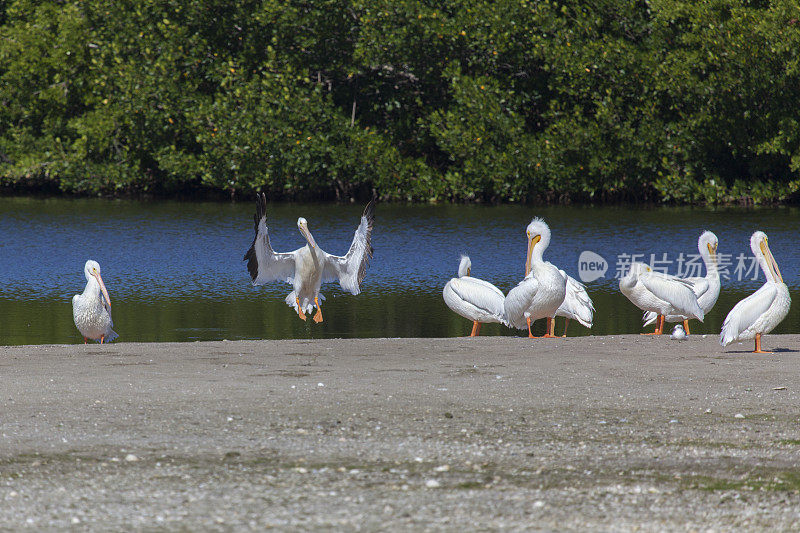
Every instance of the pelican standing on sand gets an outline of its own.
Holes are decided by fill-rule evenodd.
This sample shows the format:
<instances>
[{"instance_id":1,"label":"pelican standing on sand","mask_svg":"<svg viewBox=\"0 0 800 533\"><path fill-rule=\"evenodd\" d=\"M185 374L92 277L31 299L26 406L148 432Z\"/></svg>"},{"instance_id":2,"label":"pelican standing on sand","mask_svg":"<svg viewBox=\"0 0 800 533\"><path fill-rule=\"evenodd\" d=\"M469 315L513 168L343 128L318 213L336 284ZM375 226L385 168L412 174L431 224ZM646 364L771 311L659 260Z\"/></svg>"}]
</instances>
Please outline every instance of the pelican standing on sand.
<instances>
[{"instance_id":1,"label":"pelican standing on sand","mask_svg":"<svg viewBox=\"0 0 800 533\"><path fill-rule=\"evenodd\" d=\"M547 318L547 328L543 337L554 337L554 318L566 295L566 278L562 276L557 267L543 260L543 254L550 242L551 232L546 223L540 218L534 218L527 228L528 249L525 270L525 278L507 294L504 304L505 314L510 325L519 329L528 329L530 339L534 337L531 331L531 323L540 318Z\"/></svg>"},{"instance_id":2,"label":"pelican standing on sand","mask_svg":"<svg viewBox=\"0 0 800 533\"><path fill-rule=\"evenodd\" d=\"M723 324L720 337L720 345L725 346L737 340L755 339L755 348L753 353L772 353L761 350L761 336L773 330L787 315L791 304L791 300L788 289L782 278L779 268L769 248L767 234L757 230L751 237L750 244L751 249L766 277L764 285L751 295L737 303L727 316Z\"/></svg>"},{"instance_id":3,"label":"pelican standing on sand","mask_svg":"<svg viewBox=\"0 0 800 533\"><path fill-rule=\"evenodd\" d=\"M471 262L469 256L463 255L460 261L457 278L453 278L446 283L443 290L443 297L446 304L449 308L459 315L473 321L473 326L470 336L479 336L481 323L499 323L507 325L504 309L505 296L497 287L486 281L471 276Z\"/></svg>"},{"instance_id":4,"label":"pelican standing on sand","mask_svg":"<svg viewBox=\"0 0 800 533\"><path fill-rule=\"evenodd\" d=\"M566 278L566 291L564 300L556 312L556 316L560 316L565 317L565 321L564 332L562 337L566 337L567 330L569 322L572 318L576 320L585 327L591 329L593 322L593 315L595 311L593 303L586 290L584 285L564 272L565 271L560 270L561 275Z\"/></svg>"},{"instance_id":5,"label":"pelican standing on sand","mask_svg":"<svg viewBox=\"0 0 800 533\"><path fill-rule=\"evenodd\" d=\"M87 283L82 294L74 295L72 301L74 323L84 339L85 344L89 338L102 343L114 340L118 335L112 330L113 326L110 298L101 276L101 270L99 264L92 259L85 262L84 272Z\"/></svg>"},{"instance_id":6,"label":"pelican standing on sand","mask_svg":"<svg viewBox=\"0 0 800 533\"><path fill-rule=\"evenodd\" d=\"M339 281L342 288L355 296L361 292L360 287L373 252L371 241L374 217L375 197L367 204L355 233L350 249L345 256L333 256L320 249L309 231L306 219L301 217L297 221L298 229L307 241L306 245L292 252L276 254L271 247L266 222L266 198L263 193L256 198L255 231L254 241L244 257L253 285L261 285L270 281L284 281L293 285L293 290L286 298L287 305L294 308L301 319L306 320L306 313L310 313L315 306L318 310L312 319L319 324L323 319L320 301L325 299L319 292L323 282Z\"/></svg>"},{"instance_id":7,"label":"pelican standing on sand","mask_svg":"<svg viewBox=\"0 0 800 533\"><path fill-rule=\"evenodd\" d=\"M698 239L698 250L704 262L706 269L706 277L690 277L685 279L693 284L693 290L698 299L698 303L705 315L713 308L719 296L721 286L718 268L718 260L717 256L718 240L717 236L711 231L704 231ZM664 320L671 323L682 321L685 334L690 334L687 315L667 315ZM655 312L646 312L644 316L644 327L659 319Z\"/></svg>"},{"instance_id":8,"label":"pelican standing on sand","mask_svg":"<svg viewBox=\"0 0 800 533\"><path fill-rule=\"evenodd\" d=\"M656 328L655 334L663 333L664 315L682 315L691 318L696 318L702 322L705 314L698 304L697 297L693 291L693 285L689 281L654 271L646 264L639 262L632 262L626 275L620 279L619 286L622 293L635 305L644 311L653 312L660 316Z\"/></svg>"}]
</instances>

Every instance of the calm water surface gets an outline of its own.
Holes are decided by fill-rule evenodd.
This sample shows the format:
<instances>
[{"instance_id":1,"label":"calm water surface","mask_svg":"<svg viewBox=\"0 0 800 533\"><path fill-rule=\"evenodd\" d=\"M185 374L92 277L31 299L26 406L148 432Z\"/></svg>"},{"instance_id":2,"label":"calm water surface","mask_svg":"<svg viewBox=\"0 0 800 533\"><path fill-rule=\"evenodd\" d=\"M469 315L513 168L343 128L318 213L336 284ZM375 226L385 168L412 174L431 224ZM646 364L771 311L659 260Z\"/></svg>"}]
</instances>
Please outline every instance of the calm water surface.
<instances>
[{"instance_id":1,"label":"calm water surface","mask_svg":"<svg viewBox=\"0 0 800 533\"><path fill-rule=\"evenodd\" d=\"M323 285L325 323L302 322L283 301L292 287L281 282L252 288L242 257L253 239L253 203L202 203L0 198L0 344L83 342L72 321L70 298L84 288L83 264L89 257L99 262L112 299L115 328L121 341L178 341L271 338L458 336L469 334L471 323L449 311L441 299L441 287L455 274L461 252L471 255L474 275L490 281L506 292L523 277L526 247L525 228L534 215L545 218L554 234L544 258L578 278L578 256L586 249L601 254L610 265L605 277L586 285L597 309L592 331L572 323L570 335L633 333L641 332L641 313L617 291L617 265L629 254L644 254L645 261L667 259L670 273L677 273L679 254L697 254L697 238L703 229L713 230L720 238L719 253L730 254L730 280L723 280L721 299L695 331L717 334L731 306L763 283L763 273L758 280L737 280L737 255L750 256L749 235L758 228L768 233L771 248L794 299L800 298L800 249L797 245L800 212L797 208L741 209L641 208L620 207L416 206L379 204L372 243L376 251L359 296L344 293L337 284ZM320 204L276 204L269 207L268 219L273 247L278 251L290 251L305 243L296 228L296 217L305 216L318 244L331 254L345 254L364 206ZM775 333L800 331L800 314L796 303ZM498 325L485 325L482 332L488 335L522 335Z\"/></svg>"}]
</instances>

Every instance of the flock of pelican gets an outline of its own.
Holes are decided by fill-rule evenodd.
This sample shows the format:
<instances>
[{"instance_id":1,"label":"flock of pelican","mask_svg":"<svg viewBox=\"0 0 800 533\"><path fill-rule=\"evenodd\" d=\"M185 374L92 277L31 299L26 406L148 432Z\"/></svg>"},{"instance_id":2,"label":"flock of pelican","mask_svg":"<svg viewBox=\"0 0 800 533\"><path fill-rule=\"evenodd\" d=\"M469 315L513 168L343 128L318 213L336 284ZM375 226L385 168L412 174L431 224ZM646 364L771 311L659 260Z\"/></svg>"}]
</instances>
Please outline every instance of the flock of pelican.
<instances>
[{"instance_id":1,"label":"flock of pelican","mask_svg":"<svg viewBox=\"0 0 800 533\"><path fill-rule=\"evenodd\" d=\"M555 337L555 316L565 317L564 338L571 319L591 329L595 310L585 286L542 257L551 240L551 230L542 219L534 218L526 229L527 250L524 278L505 295L494 284L471 276L470 257L462 256L456 277L447 282L443 290L444 301L451 310L473 322L471 336L478 336L482 323L498 323L525 331L533 339L532 322L541 319L547 320L544 338ZM297 227L307 243L293 252L277 253L271 247L266 219L266 196L257 196L253 242L244 257L253 286L273 281L285 281L294 287L285 299L303 321L316 307L313 322L323 322L321 283L338 281L342 289L358 295L373 251L371 240L374 219L375 199L369 202L364 210L349 250L344 256L333 256L320 248L311 233L305 218L298 218ZM718 239L711 231L704 231L698 239L698 249L705 264L706 276L682 278L655 271L645 263L633 262L619 282L620 291L644 313L644 326L655 322L655 335L664 333L665 322L683 322L675 328L681 336L690 332L688 320L695 319L702 321L715 304L721 291L717 255ZM761 337L775 328L788 313L791 299L777 264L769 248L766 234L758 230L751 236L750 247L767 280L759 290L736 304L725 319L719 341L724 347L736 340L755 339L755 353L765 353L761 347ZM111 302L97 262L89 259L83 268L87 283L83 293L72 298L74 323L86 342L90 339L103 343L116 339L111 316Z\"/></svg>"},{"instance_id":2,"label":"flock of pelican","mask_svg":"<svg viewBox=\"0 0 800 533\"><path fill-rule=\"evenodd\" d=\"M543 220L535 218L527 227L526 234L528 243L524 279L506 295L491 283L470 276L470 259L466 256L462 257L457 278L452 279L444 286L443 295L446 304L458 314L473 321L472 337L478 335L481 322L495 322L519 329L527 329L530 338L534 338L531 328L532 323L539 319L547 319L545 338L555 337L555 317L560 316L566 319L562 337L566 336L569 319L575 319L587 328L591 328L595 309L584 285L542 258L551 240L551 231Z\"/></svg>"},{"instance_id":3,"label":"flock of pelican","mask_svg":"<svg viewBox=\"0 0 800 533\"><path fill-rule=\"evenodd\" d=\"M480 323L493 322L520 329L526 329L532 338L531 323L540 318L547 318L545 338L554 337L554 321L556 316L566 317L564 336L570 319L576 319L587 328L591 328L595 309L584 285L542 258L550 242L552 232L544 221L535 217L527 228L528 248L524 279L504 297L502 291L490 283L470 276L470 259L462 256L457 278L450 279L443 289L444 302L458 314L474 322L471 336L479 335ZM695 319L702 321L717 301L721 288L717 257L718 237L713 233L705 230L698 239L698 250L705 264L706 276L682 278L655 271L645 263L633 262L619 282L620 291L636 306L644 312L644 326L655 322L655 336L664 333L665 322L683 322L675 328L679 339L690 333L688 320ZM766 234L758 230L750 238L751 249L766 277L766 282L758 291L739 302L728 314L722 327L719 344L726 346L736 340L755 340L755 353L769 353L762 350L761 336L773 330L788 314L791 299L776 262L769 248Z\"/></svg>"}]
</instances>

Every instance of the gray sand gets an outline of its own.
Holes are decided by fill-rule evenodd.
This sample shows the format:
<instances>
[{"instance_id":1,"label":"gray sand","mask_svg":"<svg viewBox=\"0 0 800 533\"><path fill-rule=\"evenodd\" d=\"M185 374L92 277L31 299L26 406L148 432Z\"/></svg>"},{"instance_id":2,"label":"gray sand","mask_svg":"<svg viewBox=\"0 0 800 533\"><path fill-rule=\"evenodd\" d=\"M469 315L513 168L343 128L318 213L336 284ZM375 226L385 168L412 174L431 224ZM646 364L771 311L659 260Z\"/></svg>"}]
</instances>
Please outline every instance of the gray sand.
<instances>
[{"instance_id":1,"label":"gray sand","mask_svg":"<svg viewBox=\"0 0 800 533\"><path fill-rule=\"evenodd\" d=\"M281 529L440 530L540 529L545 530L800 530L800 336L767 336L763 347L782 350L771 356L749 354L751 342L720 348L714 335L695 335L685 342L642 336L591 337L551 340L517 338L279 341L0 347L0 529L261 530L270 525Z\"/></svg>"}]
</instances>

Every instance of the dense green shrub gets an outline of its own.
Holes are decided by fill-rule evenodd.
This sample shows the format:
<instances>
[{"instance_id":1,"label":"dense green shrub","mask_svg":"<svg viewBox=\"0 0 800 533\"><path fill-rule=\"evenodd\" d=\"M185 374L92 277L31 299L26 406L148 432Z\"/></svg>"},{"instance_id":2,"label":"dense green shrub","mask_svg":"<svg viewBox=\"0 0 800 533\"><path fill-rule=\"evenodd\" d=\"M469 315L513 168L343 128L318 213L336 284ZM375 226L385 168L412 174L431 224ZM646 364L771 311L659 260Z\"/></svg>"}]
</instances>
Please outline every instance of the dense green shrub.
<instances>
[{"instance_id":1,"label":"dense green shrub","mask_svg":"<svg viewBox=\"0 0 800 533\"><path fill-rule=\"evenodd\" d=\"M377 192L386 199L425 201L654 201L708 203L797 201L800 189L800 5L794 0L756 1L600 0L575 2L366 0L305 2L270 0L96 0L72 1L0 0L0 187L22 191L45 189L81 194L165 194L193 192L239 195L262 189L275 198L348 198Z\"/></svg>"}]
</instances>

